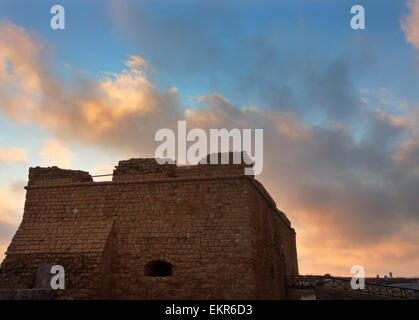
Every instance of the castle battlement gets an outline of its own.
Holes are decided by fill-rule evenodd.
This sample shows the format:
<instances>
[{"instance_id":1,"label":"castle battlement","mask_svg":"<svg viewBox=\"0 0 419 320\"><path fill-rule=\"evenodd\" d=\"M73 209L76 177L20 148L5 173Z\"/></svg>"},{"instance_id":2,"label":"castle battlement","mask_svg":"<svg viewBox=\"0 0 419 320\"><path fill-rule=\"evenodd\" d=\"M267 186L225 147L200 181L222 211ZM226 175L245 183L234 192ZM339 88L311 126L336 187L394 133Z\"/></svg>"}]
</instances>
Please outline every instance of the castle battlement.
<instances>
[{"instance_id":1,"label":"castle battlement","mask_svg":"<svg viewBox=\"0 0 419 320\"><path fill-rule=\"evenodd\" d=\"M134 158L127 160L121 160L113 171L113 175L112 182L129 182L159 179L188 178L193 177L197 178L202 177L244 176L244 168L253 166L244 164L233 164L233 153L229 153L229 164L221 164L221 154L218 154L218 159L220 164L201 164L185 166L179 166L175 164L159 164L155 158ZM61 169L57 167L37 167L29 169L29 176L28 187L42 187L88 183L95 183L91 174L85 171ZM208 154L207 162L210 162ZM250 179L254 176L248 176Z\"/></svg>"},{"instance_id":2,"label":"castle battlement","mask_svg":"<svg viewBox=\"0 0 419 320\"><path fill-rule=\"evenodd\" d=\"M28 186L46 186L54 184L69 184L74 183L93 182L93 178L88 172L76 170L71 170L61 169L55 166L53 167L46 167L48 168L41 167L29 168L29 175Z\"/></svg>"}]
</instances>

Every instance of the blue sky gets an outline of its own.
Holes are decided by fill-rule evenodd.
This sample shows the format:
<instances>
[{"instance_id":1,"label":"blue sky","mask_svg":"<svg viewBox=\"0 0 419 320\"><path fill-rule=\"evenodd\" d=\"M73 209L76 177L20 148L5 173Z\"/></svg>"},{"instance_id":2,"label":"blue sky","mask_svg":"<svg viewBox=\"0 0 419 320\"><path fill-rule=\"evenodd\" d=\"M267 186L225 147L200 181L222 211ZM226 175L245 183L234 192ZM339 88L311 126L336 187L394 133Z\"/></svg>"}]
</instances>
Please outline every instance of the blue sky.
<instances>
[{"instance_id":1,"label":"blue sky","mask_svg":"<svg viewBox=\"0 0 419 320\"><path fill-rule=\"evenodd\" d=\"M131 23L138 28L128 32L112 20L112 5L105 1L61 1L66 10L67 29L63 31L52 30L49 25L50 14L49 9L57 1L2 1L0 7L3 19L11 21L29 30L35 30L52 46L60 60L75 66L94 76L106 66L106 71L118 71L127 54L139 54L158 70L158 80L167 86L183 82L193 96L197 90L206 93L209 87L215 91L228 90L228 82L236 79L240 73L255 69L251 59L253 52L239 51L250 38L256 42L266 40L274 48L282 53L281 58L285 59L302 50L310 50L323 62L335 56L342 55L371 58L381 67L386 66L393 76L378 76L375 80L384 87L390 84L397 87L413 59L411 47L404 39L399 19L408 12L405 1L363 1L366 11L366 31L355 31L349 28L350 15L349 11L353 1L249 1L126 1L141 14L148 15L144 21L129 21L137 18L127 19L126 24ZM199 59L203 48L194 51L198 42L188 43L188 38L202 43L213 40L222 48L222 58L208 64L217 68L206 68L205 64L191 70L189 61ZM186 41L185 51L181 48L176 60L171 59L172 52L161 51L166 42L182 40ZM161 34L159 30L166 26L172 28L164 32L173 39L152 38L149 34ZM360 76L368 86L368 77L376 74L367 69ZM361 37L362 46L354 44ZM205 70L205 80L198 74ZM196 33L188 27L198 28ZM144 42L138 41L142 37L147 38ZM220 77L227 78L219 82Z\"/></svg>"},{"instance_id":2,"label":"blue sky","mask_svg":"<svg viewBox=\"0 0 419 320\"><path fill-rule=\"evenodd\" d=\"M313 258L314 248L309 245L316 233L309 228L320 223L311 217L329 210L334 222L343 220L361 194L351 194L354 185L360 190L369 185L367 197L359 201L359 217L377 218L370 210L381 206L389 198L396 204L384 217L376 232L360 231L357 235L368 243L354 248L354 262L373 243L379 252L386 243L407 244L415 254L419 252L419 239L393 234L383 238L395 217L401 215L398 227L417 226L417 204L410 195L402 196L404 188L415 184L417 171L414 146L417 140L417 107L419 103L419 50L414 38L409 40L401 21L412 16L409 27L413 35L415 10L409 9L408 1L383 0L339 1L316 0L272 1L122 1L64 1L3 0L0 4L0 19L5 25L4 29L41 48L39 52L34 52L27 71L42 79L41 92L52 78L58 92L42 92L44 104L34 106L51 117L47 119L39 115L15 116L0 98L0 145L4 150L16 147L25 149L27 161L0 161L0 188L8 195L14 182L26 180L28 166L63 164L94 173L108 173L120 158L150 155L155 122L173 126L175 119L184 117L185 109L199 110L198 116L190 120L206 127L211 119L216 119L212 125L237 125L263 126L267 136L272 135L272 141L267 139L268 162L284 161L280 171L267 165L266 174L260 178L281 201L277 201L301 230L302 265L305 272L327 269L342 273L351 268L337 264L324 252L324 264ZM124 86L125 94L134 94L143 79L151 86L143 98L141 84L139 96L150 103L135 109L136 113L121 119L118 115L130 101L122 101L113 108L107 106L108 94ZM66 30L50 29L50 7L56 4L65 6ZM87 105L104 118L118 124L118 128L99 129L88 119L81 116ZM366 30L350 29L351 6L362 3L366 12ZM338 193L336 183L342 186L341 204L332 209L320 206L315 199ZM396 253L389 258L385 252L380 258L411 275L417 259L401 266ZM141 69L141 76L125 64L131 56L143 57L147 64L146 70ZM331 235L330 242L336 252L355 235L349 231L345 241ZM282 127L297 134L298 142L290 143L283 134ZM152 104L156 116L145 121L143 112ZM135 82L134 88L119 78L126 71ZM280 172L289 185L282 185L269 170ZM394 178L395 190L376 182ZM4 48L18 45L4 35ZM112 79L106 90L100 86L108 74ZM238 110L238 117L229 118L230 106ZM308 176L323 181L310 187ZM19 220L21 208L17 205L15 221ZM374 272L380 272L378 264L371 262ZM139 117L138 130L131 121ZM255 108L254 114L242 110L250 107ZM305 194L298 201L292 194ZM300 157L311 159L307 165ZM279 156L275 150L285 150ZM7 89L0 94L7 97ZM22 107L14 104L15 111Z\"/></svg>"}]
</instances>

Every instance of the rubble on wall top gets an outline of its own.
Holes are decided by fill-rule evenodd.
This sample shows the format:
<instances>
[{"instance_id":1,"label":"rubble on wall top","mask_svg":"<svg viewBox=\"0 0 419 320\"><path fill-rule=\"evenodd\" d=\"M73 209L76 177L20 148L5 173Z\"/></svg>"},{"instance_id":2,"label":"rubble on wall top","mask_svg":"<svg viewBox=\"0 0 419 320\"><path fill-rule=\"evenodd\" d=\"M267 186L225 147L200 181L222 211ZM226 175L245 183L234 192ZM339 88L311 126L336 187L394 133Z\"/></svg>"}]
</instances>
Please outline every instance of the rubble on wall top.
<instances>
[{"instance_id":1,"label":"rubble on wall top","mask_svg":"<svg viewBox=\"0 0 419 320\"><path fill-rule=\"evenodd\" d=\"M29 168L29 185L34 184L39 184L41 181L46 182L52 180L56 181L57 180L61 181L64 183L87 182L91 182L94 180L89 173L84 171L77 170L73 170L61 169L55 166L51 167L46 167L46 168L37 166L39 167Z\"/></svg>"},{"instance_id":2,"label":"rubble on wall top","mask_svg":"<svg viewBox=\"0 0 419 320\"><path fill-rule=\"evenodd\" d=\"M210 156L218 158L219 164L210 164L199 163L198 165L178 166L175 162L162 164L157 163L156 158L134 158L127 160L121 160L110 175L113 175L112 182L124 182L146 180L174 178L205 177L230 176L243 176L245 167L252 167L243 161L247 155L240 153L242 163L238 164L233 164L233 158L234 152L228 153L228 164L221 164L221 153L206 156L205 159L210 163ZM55 166L45 168L41 167L29 168L29 181L28 186L47 186L66 185L74 183L90 183L94 182L93 177L86 171L62 169Z\"/></svg>"}]
</instances>

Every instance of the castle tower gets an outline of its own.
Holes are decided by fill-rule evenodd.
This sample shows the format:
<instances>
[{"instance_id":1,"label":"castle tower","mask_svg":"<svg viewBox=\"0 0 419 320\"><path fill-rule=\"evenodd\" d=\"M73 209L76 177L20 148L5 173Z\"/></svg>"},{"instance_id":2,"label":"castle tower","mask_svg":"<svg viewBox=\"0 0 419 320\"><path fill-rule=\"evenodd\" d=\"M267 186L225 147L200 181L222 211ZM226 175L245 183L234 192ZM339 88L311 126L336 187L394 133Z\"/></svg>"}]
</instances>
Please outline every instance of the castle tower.
<instances>
[{"instance_id":1,"label":"castle tower","mask_svg":"<svg viewBox=\"0 0 419 320\"><path fill-rule=\"evenodd\" d=\"M0 296L12 298L94 299L98 298L121 299L284 299L293 297L286 287L285 276L298 274L295 232L285 214L276 208L276 204L262 185L252 176L244 175L244 165L202 165L190 166L160 165L153 159L133 159L119 162L113 173L113 181L95 183L88 172L39 167L30 169L23 219L6 253L0 272ZM62 265L65 271L65 289L52 291L45 288L51 276L46 271L52 265Z\"/></svg>"}]
</instances>

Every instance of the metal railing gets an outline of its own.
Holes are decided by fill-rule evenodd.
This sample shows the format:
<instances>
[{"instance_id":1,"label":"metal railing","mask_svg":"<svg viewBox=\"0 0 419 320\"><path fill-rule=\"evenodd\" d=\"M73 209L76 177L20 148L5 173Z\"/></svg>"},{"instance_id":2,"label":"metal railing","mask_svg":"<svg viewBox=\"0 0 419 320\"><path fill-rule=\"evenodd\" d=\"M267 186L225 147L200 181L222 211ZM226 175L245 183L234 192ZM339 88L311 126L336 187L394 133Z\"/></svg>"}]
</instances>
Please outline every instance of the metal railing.
<instances>
[{"instance_id":1,"label":"metal railing","mask_svg":"<svg viewBox=\"0 0 419 320\"><path fill-rule=\"evenodd\" d=\"M105 177L112 176L115 174L103 174L99 175L93 175L90 177L94 178L99 177Z\"/></svg>"},{"instance_id":2,"label":"metal railing","mask_svg":"<svg viewBox=\"0 0 419 320\"><path fill-rule=\"evenodd\" d=\"M415 289L390 286L383 284L365 282L365 289L351 289L351 279L349 278L332 277L326 276L304 275L291 275L286 278L288 288L307 289L313 289L319 287L346 290L352 290L361 293L371 295L398 299L419 300L419 290Z\"/></svg>"}]
</instances>

